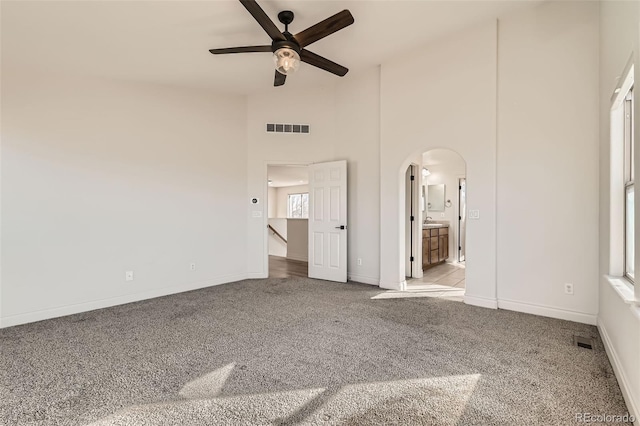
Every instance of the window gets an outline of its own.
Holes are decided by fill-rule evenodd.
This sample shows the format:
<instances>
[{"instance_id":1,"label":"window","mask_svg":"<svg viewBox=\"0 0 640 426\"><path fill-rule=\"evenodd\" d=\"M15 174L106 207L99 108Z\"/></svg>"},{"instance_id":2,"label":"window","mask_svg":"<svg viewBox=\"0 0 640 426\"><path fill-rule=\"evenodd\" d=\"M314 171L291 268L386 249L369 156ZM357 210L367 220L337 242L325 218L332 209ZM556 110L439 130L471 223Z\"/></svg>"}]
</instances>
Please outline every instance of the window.
<instances>
[{"instance_id":1,"label":"window","mask_svg":"<svg viewBox=\"0 0 640 426\"><path fill-rule=\"evenodd\" d=\"M621 76L611 98L610 123L610 207L609 218L610 222L609 261L609 276L618 277L631 288L634 283L635 275L635 198L634 153L635 149L634 136L634 64L630 58Z\"/></svg>"},{"instance_id":2,"label":"window","mask_svg":"<svg viewBox=\"0 0 640 426\"><path fill-rule=\"evenodd\" d=\"M623 131L624 143L624 188L625 192L624 203L625 220L624 221L624 275L632 282L634 282L634 157L634 148L633 143L634 131L633 108L633 87L628 92L624 99L624 127Z\"/></svg>"},{"instance_id":3,"label":"window","mask_svg":"<svg viewBox=\"0 0 640 426\"><path fill-rule=\"evenodd\" d=\"M309 206L309 193L302 193L298 194L288 194L288 209L287 218L308 218L309 216L308 206Z\"/></svg>"}]
</instances>

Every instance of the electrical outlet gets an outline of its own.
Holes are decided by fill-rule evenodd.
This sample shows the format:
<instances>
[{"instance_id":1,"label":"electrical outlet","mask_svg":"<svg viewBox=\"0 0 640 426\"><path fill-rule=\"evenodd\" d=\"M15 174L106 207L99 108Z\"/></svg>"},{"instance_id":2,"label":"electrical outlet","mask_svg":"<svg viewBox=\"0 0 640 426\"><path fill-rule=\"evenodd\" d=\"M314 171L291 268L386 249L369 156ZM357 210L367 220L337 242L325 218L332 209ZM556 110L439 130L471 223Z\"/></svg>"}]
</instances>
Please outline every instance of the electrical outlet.
<instances>
[{"instance_id":1,"label":"electrical outlet","mask_svg":"<svg viewBox=\"0 0 640 426\"><path fill-rule=\"evenodd\" d=\"M360 258L357 259L357 264L358 266L362 266L362 259Z\"/></svg>"},{"instance_id":2,"label":"electrical outlet","mask_svg":"<svg viewBox=\"0 0 640 426\"><path fill-rule=\"evenodd\" d=\"M134 272L132 271L126 271L125 276L125 280L128 281L133 281L134 279Z\"/></svg>"},{"instance_id":3,"label":"electrical outlet","mask_svg":"<svg viewBox=\"0 0 640 426\"><path fill-rule=\"evenodd\" d=\"M441 217L444 218L445 217L445 213L441 213Z\"/></svg>"},{"instance_id":4,"label":"electrical outlet","mask_svg":"<svg viewBox=\"0 0 640 426\"><path fill-rule=\"evenodd\" d=\"M468 213L468 218L471 219L478 219L480 218L480 214L479 210L475 209L476 210L469 210Z\"/></svg>"},{"instance_id":5,"label":"electrical outlet","mask_svg":"<svg viewBox=\"0 0 640 426\"><path fill-rule=\"evenodd\" d=\"M569 295L573 295L574 293L573 288L573 284L569 283L566 283L565 282L564 287L565 294Z\"/></svg>"},{"instance_id":6,"label":"electrical outlet","mask_svg":"<svg viewBox=\"0 0 640 426\"><path fill-rule=\"evenodd\" d=\"M191 271L195 271L196 269L196 263L190 263L190 269Z\"/></svg>"}]
</instances>

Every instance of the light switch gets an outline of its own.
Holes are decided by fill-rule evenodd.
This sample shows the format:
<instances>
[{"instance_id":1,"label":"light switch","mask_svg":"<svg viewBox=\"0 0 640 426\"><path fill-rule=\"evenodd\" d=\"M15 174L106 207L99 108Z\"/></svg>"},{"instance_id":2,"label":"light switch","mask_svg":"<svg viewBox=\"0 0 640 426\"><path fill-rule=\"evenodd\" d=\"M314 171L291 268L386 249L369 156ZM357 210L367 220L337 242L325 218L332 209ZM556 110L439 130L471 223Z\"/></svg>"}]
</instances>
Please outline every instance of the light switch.
<instances>
[{"instance_id":1,"label":"light switch","mask_svg":"<svg viewBox=\"0 0 640 426\"><path fill-rule=\"evenodd\" d=\"M263 217L262 216L262 211L253 211L252 213L252 217L257 218Z\"/></svg>"},{"instance_id":2,"label":"light switch","mask_svg":"<svg viewBox=\"0 0 640 426\"><path fill-rule=\"evenodd\" d=\"M475 209L476 210L469 210L469 219L479 219L480 215L479 210Z\"/></svg>"}]
</instances>

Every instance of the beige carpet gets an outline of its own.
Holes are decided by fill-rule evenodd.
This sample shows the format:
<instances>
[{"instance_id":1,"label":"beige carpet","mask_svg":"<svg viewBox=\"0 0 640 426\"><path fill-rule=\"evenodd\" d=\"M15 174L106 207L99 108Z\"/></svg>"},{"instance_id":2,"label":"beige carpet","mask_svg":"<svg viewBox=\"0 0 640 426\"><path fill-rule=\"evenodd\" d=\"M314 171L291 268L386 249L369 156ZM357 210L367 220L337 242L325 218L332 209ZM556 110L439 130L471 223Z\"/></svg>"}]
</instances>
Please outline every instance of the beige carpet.
<instances>
[{"instance_id":1,"label":"beige carpet","mask_svg":"<svg viewBox=\"0 0 640 426\"><path fill-rule=\"evenodd\" d=\"M371 299L381 293L377 288L358 284L341 284L303 279L252 280L21 326L0 330L0 423L4 425L179 425L291 424L560 425L575 424L575 415L584 412L617 415L628 413L595 327L507 311L485 309L436 298ZM572 346L573 334L594 338L594 351Z\"/></svg>"}]
</instances>

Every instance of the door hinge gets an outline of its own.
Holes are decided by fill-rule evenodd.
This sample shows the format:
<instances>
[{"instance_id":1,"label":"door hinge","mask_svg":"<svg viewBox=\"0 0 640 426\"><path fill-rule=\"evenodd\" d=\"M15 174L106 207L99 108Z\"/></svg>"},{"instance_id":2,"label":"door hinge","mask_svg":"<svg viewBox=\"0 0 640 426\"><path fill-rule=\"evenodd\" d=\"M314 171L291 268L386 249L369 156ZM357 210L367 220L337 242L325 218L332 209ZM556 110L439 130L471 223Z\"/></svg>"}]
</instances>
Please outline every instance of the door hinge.
<instances>
[{"instance_id":1,"label":"door hinge","mask_svg":"<svg viewBox=\"0 0 640 426\"><path fill-rule=\"evenodd\" d=\"M459 190L463 189L461 188L463 187L459 186Z\"/></svg>"},{"instance_id":2,"label":"door hinge","mask_svg":"<svg viewBox=\"0 0 640 426\"><path fill-rule=\"evenodd\" d=\"M461 218L463 217L459 216L459 220L463 219Z\"/></svg>"},{"instance_id":3,"label":"door hinge","mask_svg":"<svg viewBox=\"0 0 640 426\"><path fill-rule=\"evenodd\" d=\"M411 263L412 262L414 261L414 257L412 255L410 258Z\"/></svg>"},{"instance_id":4,"label":"door hinge","mask_svg":"<svg viewBox=\"0 0 640 426\"><path fill-rule=\"evenodd\" d=\"M458 250L461 250L461 246L460 247L459 245Z\"/></svg>"},{"instance_id":5,"label":"door hinge","mask_svg":"<svg viewBox=\"0 0 640 426\"><path fill-rule=\"evenodd\" d=\"M415 180L415 176L413 175L411 175L410 178L411 181L414 181Z\"/></svg>"},{"instance_id":6,"label":"door hinge","mask_svg":"<svg viewBox=\"0 0 640 426\"><path fill-rule=\"evenodd\" d=\"M410 221L414 221L415 219L415 217L414 216L410 216Z\"/></svg>"}]
</instances>

